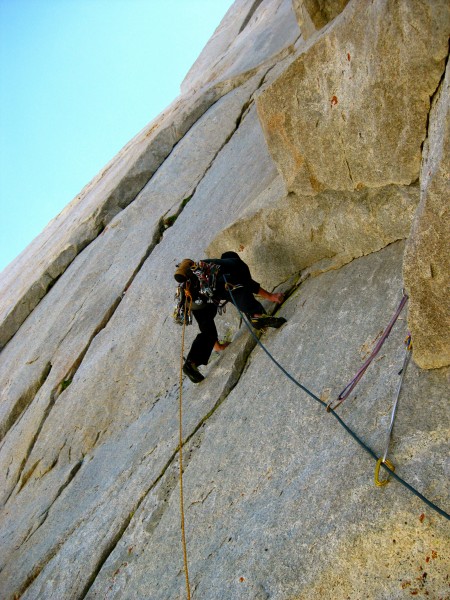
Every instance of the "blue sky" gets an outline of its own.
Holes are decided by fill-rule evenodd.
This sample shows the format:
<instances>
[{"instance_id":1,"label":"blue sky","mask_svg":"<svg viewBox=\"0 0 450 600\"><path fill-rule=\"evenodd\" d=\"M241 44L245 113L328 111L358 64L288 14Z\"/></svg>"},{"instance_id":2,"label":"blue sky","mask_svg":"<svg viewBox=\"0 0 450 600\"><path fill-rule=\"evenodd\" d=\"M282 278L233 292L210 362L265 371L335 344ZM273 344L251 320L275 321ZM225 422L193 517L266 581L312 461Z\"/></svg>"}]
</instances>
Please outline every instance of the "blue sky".
<instances>
[{"instance_id":1,"label":"blue sky","mask_svg":"<svg viewBox=\"0 0 450 600\"><path fill-rule=\"evenodd\" d=\"M0 271L15 258L129 140L178 96L181 82L234 0L0 0Z\"/></svg>"}]
</instances>

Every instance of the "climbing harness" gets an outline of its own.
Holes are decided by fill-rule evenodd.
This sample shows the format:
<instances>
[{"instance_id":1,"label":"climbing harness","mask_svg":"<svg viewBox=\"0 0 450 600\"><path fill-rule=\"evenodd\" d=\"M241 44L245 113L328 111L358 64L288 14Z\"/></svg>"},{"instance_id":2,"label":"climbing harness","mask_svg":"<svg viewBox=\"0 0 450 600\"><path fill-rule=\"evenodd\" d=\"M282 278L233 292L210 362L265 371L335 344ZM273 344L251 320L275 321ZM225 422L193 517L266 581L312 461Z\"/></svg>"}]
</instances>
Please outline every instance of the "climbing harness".
<instances>
[{"instance_id":1,"label":"climbing harness","mask_svg":"<svg viewBox=\"0 0 450 600\"><path fill-rule=\"evenodd\" d=\"M385 450L382 457L378 459L375 469L374 481L376 486L381 487L387 484L389 480L388 479L382 480L379 479L379 470L382 463L386 464L393 472L395 469L394 465L387 459L388 452L396 414L403 381L407 367L411 357L412 349L411 335L409 333L405 340L405 355L401 371L399 373L400 379L393 405L390 424L387 436Z\"/></svg>"},{"instance_id":2,"label":"climbing harness","mask_svg":"<svg viewBox=\"0 0 450 600\"><path fill-rule=\"evenodd\" d=\"M234 304L242 319L257 343L275 365L297 386L313 399L326 408L328 408L327 403L322 400L314 393L304 386L287 371L272 355L262 343L237 305L234 299L232 291L230 289L230 295ZM407 482L390 469L387 462L380 462L380 466L384 468L390 475L417 497L443 517L450 521L450 515L423 495ZM336 412L332 407L327 411L330 412L348 433L375 461L380 460L378 456L345 422Z\"/></svg>"},{"instance_id":3,"label":"climbing harness","mask_svg":"<svg viewBox=\"0 0 450 600\"><path fill-rule=\"evenodd\" d=\"M182 371L184 356L184 350L185 328L188 323L184 318L182 331L179 382L179 474L180 496L181 537L183 553L185 578L186 582L187 599L191 600L188 565L187 550L185 527L184 500L183 487L183 456L182 452L183 444L182 413L182 391L183 369ZM189 296L186 294L184 308L184 314L190 316L190 309L188 305ZM190 296L191 302L192 304L192 296Z\"/></svg>"},{"instance_id":4,"label":"climbing harness","mask_svg":"<svg viewBox=\"0 0 450 600\"><path fill-rule=\"evenodd\" d=\"M336 410L340 405L350 394L363 376L365 372L376 356L389 335L403 308L408 300L408 296L404 293L397 309L376 345L368 358L351 381L342 391L337 398L328 402L327 407L327 413L331 410Z\"/></svg>"}]
</instances>

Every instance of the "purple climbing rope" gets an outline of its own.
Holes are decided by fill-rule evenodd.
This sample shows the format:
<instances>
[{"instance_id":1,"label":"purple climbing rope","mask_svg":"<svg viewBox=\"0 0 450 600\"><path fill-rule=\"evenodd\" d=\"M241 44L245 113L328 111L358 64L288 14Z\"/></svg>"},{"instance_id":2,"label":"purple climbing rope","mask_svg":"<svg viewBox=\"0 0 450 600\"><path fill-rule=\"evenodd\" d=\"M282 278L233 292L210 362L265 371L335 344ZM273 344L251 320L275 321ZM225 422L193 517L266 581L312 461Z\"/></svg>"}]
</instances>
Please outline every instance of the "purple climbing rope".
<instances>
[{"instance_id":1,"label":"purple climbing rope","mask_svg":"<svg viewBox=\"0 0 450 600\"><path fill-rule=\"evenodd\" d=\"M339 395L337 399L330 401L327 406L327 411L334 410L347 398L358 383L373 360L380 350L390 333L393 327L404 307L408 299L408 295L404 294L397 309L376 345L368 358L352 380L350 382L342 391Z\"/></svg>"}]
</instances>

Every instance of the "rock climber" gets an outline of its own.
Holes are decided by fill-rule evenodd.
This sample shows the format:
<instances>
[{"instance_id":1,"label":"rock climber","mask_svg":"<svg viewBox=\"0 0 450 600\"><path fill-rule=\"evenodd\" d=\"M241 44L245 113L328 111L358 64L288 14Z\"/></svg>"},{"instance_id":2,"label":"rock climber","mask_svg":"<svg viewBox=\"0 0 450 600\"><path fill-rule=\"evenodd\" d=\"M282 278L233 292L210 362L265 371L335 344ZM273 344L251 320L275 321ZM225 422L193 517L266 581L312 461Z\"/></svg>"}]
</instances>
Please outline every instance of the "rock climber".
<instances>
[{"instance_id":1,"label":"rock climber","mask_svg":"<svg viewBox=\"0 0 450 600\"><path fill-rule=\"evenodd\" d=\"M251 276L249 268L237 253L228 251L223 254L220 259L206 259L197 263L190 259L185 259L178 265L174 277L181 286L187 288L192 298L191 307L192 313L201 331L194 340L183 367L183 371L193 383L199 383L205 378L198 369L198 365L206 365L213 350L221 352L228 346L230 342L219 342L217 331L214 319L220 307L221 302L234 300L237 306L247 317L254 328L258 330L268 327L280 328L287 320L267 315L261 303L255 299L254 294L275 303L282 303L284 299L283 293L271 293L263 289ZM232 293L232 299L230 293L230 288Z\"/></svg>"}]
</instances>

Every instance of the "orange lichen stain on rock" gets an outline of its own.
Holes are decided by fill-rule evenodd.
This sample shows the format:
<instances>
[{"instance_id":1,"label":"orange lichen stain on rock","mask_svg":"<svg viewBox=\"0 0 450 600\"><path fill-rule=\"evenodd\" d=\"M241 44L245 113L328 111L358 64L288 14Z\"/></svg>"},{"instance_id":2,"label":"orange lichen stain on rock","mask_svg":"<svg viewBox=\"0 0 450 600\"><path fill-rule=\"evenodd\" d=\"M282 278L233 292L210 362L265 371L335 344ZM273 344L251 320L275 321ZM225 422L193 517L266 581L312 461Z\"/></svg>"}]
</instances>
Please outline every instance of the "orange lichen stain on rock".
<instances>
[{"instance_id":1,"label":"orange lichen stain on rock","mask_svg":"<svg viewBox=\"0 0 450 600\"><path fill-rule=\"evenodd\" d=\"M438 556L437 551L433 550L432 553L431 557L433 558L431 559L436 559Z\"/></svg>"},{"instance_id":2,"label":"orange lichen stain on rock","mask_svg":"<svg viewBox=\"0 0 450 600\"><path fill-rule=\"evenodd\" d=\"M411 586L411 581L406 581L401 584L402 589L406 589L406 588Z\"/></svg>"},{"instance_id":3,"label":"orange lichen stain on rock","mask_svg":"<svg viewBox=\"0 0 450 600\"><path fill-rule=\"evenodd\" d=\"M267 129L270 133L274 132L278 132L280 129L284 129L285 121L285 115L281 113L275 113L270 115L267 119L264 120Z\"/></svg>"},{"instance_id":4,"label":"orange lichen stain on rock","mask_svg":"<svg viewBox=\"0 0 450 600\"><path fill-rule=\"evenodd\" d=\"M351 59L351 57L350 53L347 53L347 60L350 61Z\"/></svg>"},{"instance_id":5,"label":"orange lichen stain on rock","mask_svg":"<svg viewBox=\"0 0 450 600\"><path fill-rule=\"evenodd\" d=\"M419 518L419 520L422 524L425 518L425 514L423 513L422 513Z\"/></svg>"},{"instance_id":6,"label":"orange lichen stain on rock","mask_svg":"<svg viewBox=\"0 0 450 600\"><path fill-rule=\"evenodd\" d=\"M332 96L331 101L331 105L334 106L338 104L338 100L336 96Z\"/></svg>"},{"instance_id":7,"label":"orange lichen stain on rock","mask_svg":"<svg viewBox=\"0 0 450 600\"><path fill-rule=\"evenodd\" d=\"M145 135L145 138L147 138L151 136L160 125L160 121L156 122L158 123L153 124Z\"/></svg>"},{"instance_id":8,"label":"orange lichen stain on rock","mask_svg":"<svg viewBox=\"0 0 450 600\"><path fill-rule=\"evenodd\" d=\"M288 149L297 170L301 168L304 162L304 158L299 151L291 139L286 129L285 120L285 115L282 113L274 113L265 122L265 126L268 133L271 137L278 137L284 147Z\"/></svg>"},{"instance_id":9,"label":"orange lichen stain on rock","mask_svg":"<svg viewBox=\"0 0 450 600\"><path fill-rule=\"evenodd\" d=\"M323 402L328 403L328 401L329 401L332 389L330 388L325 388L321 393L320 398Z\"/></svg>"},{"instance_id":10,"label":"orange lichen stain on rock","mask_svg":"<svg viewBox=\"0 0 450 600\"><path fill-rule=\"evenodd\" d=\"M309 181L312 188L316 193L318 193L324 190L325 186L309 171Z\"/></svg>"},{"instance_id":11,"label":"orange lichen stain on rock","mask_svg":"<svg viewBox=\"0 0 450 600\"><path fill-rule=\"evenodd\" d=\"M241 576L239 580L241 583L245 581L245 578Z\"/></svg>"}]
</instances>

